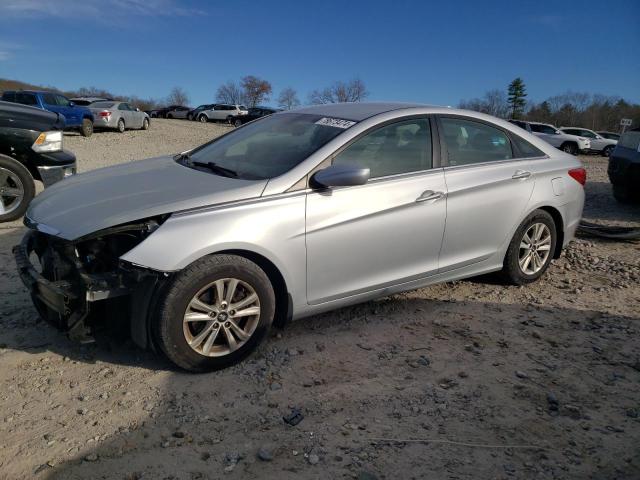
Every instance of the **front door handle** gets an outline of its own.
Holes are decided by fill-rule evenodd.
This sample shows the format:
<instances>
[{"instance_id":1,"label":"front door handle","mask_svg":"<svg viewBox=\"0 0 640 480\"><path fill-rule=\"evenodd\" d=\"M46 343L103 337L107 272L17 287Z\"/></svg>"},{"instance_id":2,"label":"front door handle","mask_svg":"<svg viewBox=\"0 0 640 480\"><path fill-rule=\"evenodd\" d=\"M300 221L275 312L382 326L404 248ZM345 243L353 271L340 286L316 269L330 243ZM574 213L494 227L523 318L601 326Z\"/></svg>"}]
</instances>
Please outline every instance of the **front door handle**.
<instances>
[{"instance_id":1,"label":"front door handle","mask_svg":"<svg viewBox=\"0 0 640 480\"><path fill-rule=\"evenodd\" d=\"M433 201L439 200L440 199L445 196L443 192L435 192L431 190L428 190L424 192L416 199L416 202Z\"/></svg>"},{"instance_id":2,"label":"front door handle","mask_svg":"<svg viewBox=\"0 0 640 480\"><path fill-rule=\"evenodd\" d=\"M523 179L527 178L531 176L531 172L522 170L518 170L512 175L512 179Z\"/></svg>"}]
</instances>

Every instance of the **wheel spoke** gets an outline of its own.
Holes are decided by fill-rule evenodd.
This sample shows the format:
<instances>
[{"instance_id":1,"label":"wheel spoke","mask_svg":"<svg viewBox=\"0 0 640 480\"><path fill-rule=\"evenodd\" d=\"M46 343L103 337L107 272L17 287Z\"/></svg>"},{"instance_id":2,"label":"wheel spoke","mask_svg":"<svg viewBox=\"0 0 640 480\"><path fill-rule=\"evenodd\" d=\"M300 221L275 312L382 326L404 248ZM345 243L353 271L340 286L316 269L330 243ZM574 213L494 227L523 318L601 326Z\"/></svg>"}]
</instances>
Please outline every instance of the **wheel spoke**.
<instances>
[{"instance_id":1,"label":"wheel spoke","mask_svg":"<svg viewBox=\"0 0 640 480\"><path fill-rule=\"evenodd\" d=\"M537 247L538 252L539 251L549 251L550 249L550 245L546 244L544 244Z\"/></svg>"},{"instance_id":2,"label":"wheel spoke","mask_svg":"<svg viewBox=\"0 0 640 480\"><path fill-rule=\"evenodd\" d=\"M188 312L184 317L184 321L185 323L190 322L195 322L210 321L211 319L207 314L199 312Z\"/></svg>"},{"instance_id":3,"label":"wheel spoke","mask_svg":"<svg viewBox=\"0 0 640 480\"><path fill-rule=\"evenodd\" d=\"M201 311L209 313L211 312L215 312L217 313L215 308L214 307L210 305L205 303L196 297L190 302L189 307L192 309Z\"/></svg>"},{"instance_id":4,"label":"wheel spoke","mask_svg":"<svg viewBox=\"0 0 640 480\"><path fill-rule=\"evenodd\" d=\"M232 301L234 295L238 284L238 280L236 279L230 279L228 284L226 293L225 300L228 305L230 305Z\"/></svg>"},{"instance_id":5,"label":"wheel spoke","mask_svg":"<svg viewBox=\"0 0 640 480\"><path fill-rule=\"evenodd\" d=\"M520 249L530 250L531 249L531 245L525 241L522 241L520 245Z\"/></svg>"},{"instance_id":6,"label":"wheel spoke","mask_svg":"<svg viewBox=\"0 0 640 480\"><path fill-rule=\"evenodd\" d=\"M544 226L541 224L536 224L535 229L535 240L537 243L540 239L544 231Z\"/></svg>"},{"instance_id":7,"label":"wheel spoke","mask_svg":"<svg viewBox=\"0 0 640 480\"><path fill-rule=\"evenodd\" d=\"M224 333L226 337L230 350L233 351L237 348L237 342L231 331L231 327L227 328L226 326L224 329Z\"/></svg>"},{"instance_id":8,"label":"wheel spoke","mask_svg":"<svg viewBox=\"0 0 640 480\"><path fill-rule=\"evenodd\" d=\"M224 299L224 280L219 280L215 282L216 292L216 306L220 306L220 305Z\"/></svg>"},{"instance_id":9,"label":"wheel spoke","mask_svg":"<svg viewBox=\"0 0 640 480\"><path fill-rule=\"evenodd\" d=\"M213 329L214 321L210 321L197 336L192 339L189 343L190 346L195 349L200 345L211 332Z\"/></svg>"},{"instance_id":10,"label":"wheel spoke","mask_svg":"<svg viewBox=\"0 0 640 480\"><path fill-rule=\"evenodd\" d=\"M520 263L522 271L526 273L528 267L530 263L532 258L532 254L530 252L526 257L521 260Z\"/></svg>"},{"instance_id":11,"label":"wheel spoke","mask_svg":"<svg viewBox=\"0 0 640 480\"><path fill-rule=\"evenodd\" d=\"M203 346L202 350L205 355L208 355L210 352L214 342L217 337L220 330L220 329L219 325L218 327L214 327L211 329L211 333Z\"/></svg>"},{"instance_id":12,"label":"wheel spoke","mask_svg":"<svg viewBox=\"0 0 640 480\"><path fill-rule=\"evenodd\" d=\"M237 310L249 305L258 299L257 295L254 293L250 295L249 295L242 300L234 304L230 304L229 309L232 310Z\"/></svg>"},{"instance_id":13,"label":"wheel spoke","mask_svg":"<svg viewBox=\"0 0 640 480\"><path fill-rule=\"evenodd\" d=\"M6 187L2 193L3 196L14 197L20 197L22 196L24 192L20 188Z\"/></svg>"},{"instance_id":14,"label":"wheel spoke","mask_svg":"<svg viewBox=\"0 0 640 480\"><path fill-rule=\"evenodd\" d=\"M260 307L256 306L255 307L251 307L243 310L238 311L237 310L233 316L233 318L241 317L246 316L258 315L260 312Z\"/></svg>"},{"instance_id":15,"label":"wheel spoke","mask_svg":"<svg viewBox=\"0 0 640 480\"><path fill-rule=\"evenodd\" d=\"M241 329L234 321L230 320L229 319L230 327L230 328L236 335L241 341L247 340L249 337L244 330Z\"/></svg>"}]
</instances>

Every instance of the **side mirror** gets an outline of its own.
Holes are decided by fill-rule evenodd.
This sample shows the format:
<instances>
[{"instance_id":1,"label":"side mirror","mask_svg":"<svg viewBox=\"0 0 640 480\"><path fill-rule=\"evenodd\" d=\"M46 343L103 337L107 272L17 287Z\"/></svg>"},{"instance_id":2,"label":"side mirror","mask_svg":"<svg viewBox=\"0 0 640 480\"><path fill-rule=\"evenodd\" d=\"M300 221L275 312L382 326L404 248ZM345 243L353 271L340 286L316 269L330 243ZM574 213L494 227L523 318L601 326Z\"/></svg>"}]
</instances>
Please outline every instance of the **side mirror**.
<instances>
[{"instance_id":1,"label":"side mirror","mask_svg":"<svg viewBox=\"0 0 640 480\"><path fill-rule=\"evenodd\" d=\"M136 107L136 111L139 112L140 112L140 109Z\"/></svg>"},{"instance_id":2,"label":"side mirror","mask_svg":"<svg viewBox=\"0 0 640 480\"><path fill-rule=\"evenodd\" d=\"M318 171L311 177L311 186L314 188L322 188L344 186L351 186L362 185L366 183L370 176L370 169L352 165L333 165Z\"/></svg>"},{"instance_id":3,"label":"side mirror","mask_svg":"<svg viewBox=\"0 0 640 480\"><path fill-rule=\"evenodd\" d=\"M69 105L70 107L74 107L75 105L75 103L71 101L70 100Z\"/></svg>"}]
</instances>

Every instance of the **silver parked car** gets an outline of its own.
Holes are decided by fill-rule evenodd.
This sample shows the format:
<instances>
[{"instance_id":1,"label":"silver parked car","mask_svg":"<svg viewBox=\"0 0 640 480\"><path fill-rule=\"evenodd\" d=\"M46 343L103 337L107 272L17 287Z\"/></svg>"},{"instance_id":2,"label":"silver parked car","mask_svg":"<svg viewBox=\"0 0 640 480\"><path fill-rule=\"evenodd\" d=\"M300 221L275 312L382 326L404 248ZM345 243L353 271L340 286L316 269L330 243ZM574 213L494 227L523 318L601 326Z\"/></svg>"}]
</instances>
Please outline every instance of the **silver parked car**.
<instances>
[{"instance_id":1,"label":"silver parked car","mask_svg":"<svg viewBox=\"0 0 640 480\"><path fill-rule=\"evenodd\" d=\"M537 280L573 237L582 213L586 175L580 161L506 121L475 112L408 104L356 103L317 106L274 114L251 122L189 152L120 165L77 175L47 189L33 201L24 222L31 229L14 252L20 273L40 314L75 338L86 339L100 315L108 321L129 317L131 338L140 346L156 348L182 368L197 372L225 367L247 356L261 342L272 323L295 319L427 285L500 271L506 281L521 285ZM37 271L28 258L35 251L43 268Z\"/></svg>"},{"instance_id":2,"label":"silver parked car","mask_svg":"<svg viewBox=\"0 0 640 480\"><path fill-rule=\"evenodd\" d=\"M225 121L228 123L232 123L235 117L249 114L246 106L242 105L218 104L214 104L198 112L195 118L197 120L204 123L211 121Z\"/></svg>"},{"instance_id":3,"label":"silver parked car","mask_svg":"<svg viewBox=\"0 0 640 480\"><path fill-rule=\"evenodd\" d=\"M125 102L113 101L99 101L90 104L88 108L91 110L94 116L94 128L115 129L122 133L127 129L140 129L147 130L150 125L149 115L145 113Z\"/></svg>"}]
</instances>

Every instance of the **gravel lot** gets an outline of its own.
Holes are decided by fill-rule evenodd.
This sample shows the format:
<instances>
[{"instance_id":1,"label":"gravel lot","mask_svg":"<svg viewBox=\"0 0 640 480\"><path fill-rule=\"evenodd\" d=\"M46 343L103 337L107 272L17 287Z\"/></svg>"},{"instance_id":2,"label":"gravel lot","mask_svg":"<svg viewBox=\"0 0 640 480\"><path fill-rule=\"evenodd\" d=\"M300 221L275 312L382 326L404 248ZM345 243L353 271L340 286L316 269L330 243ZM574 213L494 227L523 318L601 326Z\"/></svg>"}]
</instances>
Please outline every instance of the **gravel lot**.
<instances>
[{"instance_id":1,"label":"gravel lot","mask_svg":"<svg viewBox=\"0 0 640 480\"><path fill-rule=\"evenodd\" d=\"M274 331L256 355L236 367L212 374L190 375L173 370L166 362L114 334L91 345L75 345L38 319L25 290L19 282L10 249L25 232L18 221L0 228L0 478L94 479L341 478L527 479L640 479L640 244L581 238L572 244L541 281L526 287L505 287L491 277L439 285L306 319ZM157 119L148 132L98 133L89 138L66 135L67 147L77 154L80 171L152 156L183 151L228 130L229 126ZM612 200L603 157L582 157L589 174L585 215L590 221L640 226L640 208L619 206ZM297 408L305 418L293 427L282 419Z\"/></svg>"}]
</instances>

